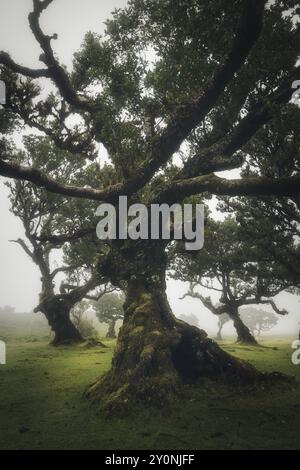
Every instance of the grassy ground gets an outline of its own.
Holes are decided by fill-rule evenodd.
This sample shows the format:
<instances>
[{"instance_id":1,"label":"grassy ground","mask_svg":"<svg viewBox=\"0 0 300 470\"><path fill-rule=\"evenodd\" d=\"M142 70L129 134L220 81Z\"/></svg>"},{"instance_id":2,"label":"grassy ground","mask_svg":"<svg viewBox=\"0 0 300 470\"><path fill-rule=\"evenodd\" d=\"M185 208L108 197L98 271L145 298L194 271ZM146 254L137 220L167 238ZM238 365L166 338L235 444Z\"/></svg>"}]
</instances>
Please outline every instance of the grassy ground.
<instances>
[{"instance_id":1,"label":"grassy ground","mask_svg":"<svg viewBox=\"0 0 300 470\"><path fill-rule=\"evenodd\" d=\"M217 386L192 391L188 399L175 403L171 413L162 410L150 411L138 408L133 416L108 420L95 408L81 397L86 386L109 368L114 345L113 341L106 343L108 347L104 349L76 347L56 349L47 345L46 341L34 341L32 337L14 338L7 336L7 366L0 366L0 449L207 449L300 449L300 388L295 390L272 390L247 393L236 390L230 390ZM228 342L222 343L223 347L232 354L250 361L260 369L266 371L278 370L300 377L300 366L294 366L291 362L291 340L273 340L260 348L244 347Z\"/></svg>"}]
</instances>

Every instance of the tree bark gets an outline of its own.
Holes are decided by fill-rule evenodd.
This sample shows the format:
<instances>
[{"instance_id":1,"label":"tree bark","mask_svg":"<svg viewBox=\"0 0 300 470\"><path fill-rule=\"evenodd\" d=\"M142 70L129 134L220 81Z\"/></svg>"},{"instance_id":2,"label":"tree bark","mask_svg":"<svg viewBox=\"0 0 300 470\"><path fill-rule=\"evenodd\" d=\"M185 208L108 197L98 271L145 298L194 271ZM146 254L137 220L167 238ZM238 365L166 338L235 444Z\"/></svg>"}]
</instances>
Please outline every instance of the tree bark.
<instances>
[{"instance_id":1,"label":"tree bark","mask_svg":"<svg viewBox=\"0 0 300 470\"><path fill-rule=\"evenodd\" d=\"M116 334L115 330L116 322L117 321L113 320L109 323L108 328L108 330L106 336L106 338L110 339L114 339L116 338Z\"/></svg>"},{"instance_id":2,"label":"tree bark","mask_svg":"<svg viewBox=\"0 0 300 470\"><path fill-rule=\"evenodd\" d=\"M70 318L70 313L71 307L66 302L56 299L49 300L45 300L42 304L39 309L46 317L49 325L54 333L54 338L51 343L54 346L66 345L70 344L79 343L84 341L81 335L75 326L72 322Z\"/></svg>"},{"instance_id":3,"label":"tree bark","mask_svg":"<svg viewBox=\"0 0 300 470\"><path fill-rule=\"evenodd\" d=\"M226 381L237 380L244 383L249 383L256 380L262 375L253 367L231 356L220 348L213 340L209 339L204 331L177 319L173 314L168 303L165 291L165 275L163 254L151 253L136 255L131 261L131 265L135 274L127 273L126 285L125 290L126 300L124 306L124 321L118 336L117 346L110 371L88 389L87 396L92 399L101 400L107 409L122 408L127 406L129 401L138 401L150 403L169 402L177 395L181 393L185 384L208 378L213 379L221 378ZM134 263L134 259L147 261L151 260L152 264L146 264L141 273L141 266ZM130 266L129 260L121 265ZM116 282L113 274L112 280Z\"/></svg>"},{"instance_id":4,"label":"tree bark","mask_svg":"<svg viewBox=\"0 0 300 470\"><path fill-rule=\"evenodd\" d=\"M234 313L230 312L228 312L229 316L232 318L234 326L237 332L237 342L239 343L257 345L257 342L255 338L251 333L248 327L244 324L239 315L238 311L237 309Z\"/></svg>"}]
</instances>

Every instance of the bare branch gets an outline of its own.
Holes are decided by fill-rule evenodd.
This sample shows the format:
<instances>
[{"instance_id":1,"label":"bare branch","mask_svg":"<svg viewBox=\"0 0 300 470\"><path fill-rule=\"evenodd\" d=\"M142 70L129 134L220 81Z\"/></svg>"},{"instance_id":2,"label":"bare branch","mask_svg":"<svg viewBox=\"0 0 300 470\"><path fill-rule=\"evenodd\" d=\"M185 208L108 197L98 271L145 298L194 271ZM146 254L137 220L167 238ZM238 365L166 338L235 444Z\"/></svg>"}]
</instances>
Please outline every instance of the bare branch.
<instances>
[{"instance_id":1,"label":"bare branch","mask_svg":"<svg viewBox=\"0 0 300 470\"><path fill-rule=\"evenodd\" d=\"M250 298L246 300L243 300L238 304L241 305L262 304L268 305L269 304L278 315L282 315L283 316L288 314L288 311L285 309L279 309L279 307L278 307L273 299L263 299L255 297L256 298Z\"/></svg>"},{"instance_id":2,"label":"bare branch","mask_svg":"<svg viewBox=\"0 0 300 470\"><path fill-rule=\"evenodd\" d=\"M187 297L195 298L201 300L201 301L206 308L210 310L213 314L218 315L220 315L226 313L228 309L226 305L221 305L217 307L213 305L213 304L210 297L206 297L199 293L194 291L194 285L190 283L190 287L189 291L182 296L181 299L182 300Z\"/></svg>"},{"instance_id":3,"label":"bare branch","mask_svg":"<svg viewBox=\"0 0 300 470\"><path fill-rule=\"evenodd\" d=\"M228 180L228 179L218 177L214 174L211 174L189 179L176 181L171 184L165 190L160 193L159 198L154 202L166 202L170 203L176 200L182 200L186 197L195 194L200 194L206 192L217 195L240 196L294 196L300 194L300 176L284 177L275 179L262 176Z\"/></svg>"},{"instance_id":4,"label":"bare branch","mask_svg":"<svg viewBox=\"0 0 300 470\"><path fill-rule=\"evenodd\" d=\"M105 295L109 293L115 292L117 289L113 287L109 288L108 289L108 285L106 284L103 290L97 295L86 295L84 298L88 300L98 301Z\"/></svg>"},{"instance_id":5,"label":"bare branch","mask_svg":"<svg viewBox=\"0 0 300 470\"><path fill-rule=\"evenodd\" d=\"M83 238L88 235L95 234L95 226L91 227L77 230L72 233L68 234L54 235L43 235L35 236L34 238L38 241L42 242L61 243L70 242L79 239Z\"/></svg>"},{"instance_id":6,"label":"bare branch","mask_svg":"<svg viewBox=\"0 0 300 470\"><path fill-rule=\"evenodd\" d=\"M91 291L101 284L102 284L106 281L96 272L94 272L89 279L84 285L76 287L66 284L62 284L63 287L67 287L71 289L70 292L61 293L56 296L57 299L63 299L68 301L74 304L85 298L89 291Z\"/></svg>"},{"instance_id":7,"label":"bare branch","mask_svg":"<svg viewBox=\"0 0 300 470\"><path fill-rule=\"evenodd\" d=\"M270 299L266 300L261 301L264 305L265 303L270 304L274 311L279 315L287 315L288 313L288 311L284 309L279 309L279 308L276 304L274 300Z\"/></svg>"},{"instance_id":8,"label":"bare branch","mask_svg":"<svg viewBox=\"0 0 300 470\"><path fill-rule=\"evenodd\" d=\"M33 0L33 11L29 14L28 18L31 29L43 52L42 56L40 58L46 65L48 68L50 76L64 98L72 105L80 109L91 110L91 104L84 98L79 97L74 89L66 72L59 64L54 55L51 45L51 40L55 39L55 35L51 37L44 34L40 26L40 17L42 12L51 4L53 0L46 0L42 1L38 0Z\"/></svg>"},{"instance_id":9,"label":"bare branch","mask_svg":"<svg viewBox=\"0 0 300 470\"><path fill-rule=\"evenodd\" d=\"M67 102L79 110L92 112L99 111L99 105L85 97L78 95L73 87L68 75L64 68L60 65L55 56L51 46L51 42L53 39L57 39L57 35L49 36L44 34L40 26L40 17L42 13L54 0L33 0L33 11L29 14L28 18L31 30L44 53L40 56L40 60L45 63L48 69L40 69L36 70L16 64L6 52L0 52L0 63L8 67L13 71L21 74L27 77L34 78L39 78L44 77L51 78L62 96Z\"/></svg>"},{"instance_id":10,"label":"bare branch","mask_svg":"<svg viewBox=\"0 0 300 470\"><path fill-rule=\"evenodd\" d=\"M25 67L14 62L11 58L9 54L3 51L0 51L0 64L1 64L7 67L12 71L16 73L18 73L27 77L36 79L37 78L41 78L43 77L50 78L50 73L48 69L47 68L43 69L31 69L27 67Z\"/></svg>"},{"instance_id":11,"label":"bare branch","mask_svg":"<svg viewBox=\"0 0 300 470\"><path fill-rule=\"evenodd\" d=\"M41 187L52 193L59 194L71 197L82 198L93 200L106 201L112 202L116 201L119 195L132 194L132 190L129 194L124 191L129 185L122 184L118 184L108 187L107 189L99 190L88 187L83 187L69 186L58 182L52 178L46 176L38 169L11 162L4 161L0 159L0 175L11 178L29 181L39 187Z\"/></svg>"},{"instance_id":12,"label":"bare branch","mask_svg":"<svg viewBox=\"0 0 300 470\"><path fill-rule=\"evenodd\" d=\"M9 242L15 243L20 245L29 257L33 260L35 260L35 258L34 254L29 248L23 240L19 238L20 239L14 240L9 240Z\"/></svg>"},{"instance_id":13,"label":"bare branch","mask_svg":"<svg viewBox=\"0 0 300 470\"><path fill-rule=\"evenodd\" d=\"M55 278L57 274L67 272L72 271L78 268L80 266L76 265L71 265L69 266L64 266L54 269L50 275L50 276L53 280Z\"/></svg>"}]
</instances>

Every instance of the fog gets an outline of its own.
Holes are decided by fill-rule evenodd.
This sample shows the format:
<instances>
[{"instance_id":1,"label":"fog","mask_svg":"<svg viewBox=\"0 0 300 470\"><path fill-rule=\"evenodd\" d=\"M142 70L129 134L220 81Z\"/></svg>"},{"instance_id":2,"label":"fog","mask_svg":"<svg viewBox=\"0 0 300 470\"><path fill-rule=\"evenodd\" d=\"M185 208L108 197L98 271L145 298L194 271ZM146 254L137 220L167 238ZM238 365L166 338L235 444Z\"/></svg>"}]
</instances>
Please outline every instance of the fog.
<instances>
[{"instance_id":1,"label":"fog","mask_svg":"<svg viewBox=\"0 0 300 470\"><path fill-rule=\"evenodd\" d=\"M1 218L0 243L0 306L9 304L15 307L17 311L31 311L37 304L40 284L38 270L21 248L9 241L24 236L21 222L9 212L8 189L3 185L3 178L0 187L0 214ZM103 24L112 9L122 7L126 4L126 0L111 0L107 1L91 0L61 0L53 3L42 17L42 25L47 33L58 33L58 40L54 42L53 46L62 63L71 66L73 53L79 48L85 33L89 30L101 33L104 28ZM0 0L1 29L0 34L0 49L8 51L16 61L28 66L41 67L39 60L40 51L32 35L27 22L27 16L31 9L32 0ZM173 309L176 314L194 314L198 316L200 326L207 330L213 336L216 332L217 318L206 310L198 299L179 299L187 290L188 284L168 279L168 295ZM270 333L275 334L297 334L299 327L299 298L287 293L282 293L277 298L278 306L287 309L290 314L286 317L280 319L278 324ZM224 333L233 334L233 327L229 324L224 327ZM212 294L213 300L218 301L217 297ZM18 143L21 139L16 135Z\"/></svg>"}]
</instances>

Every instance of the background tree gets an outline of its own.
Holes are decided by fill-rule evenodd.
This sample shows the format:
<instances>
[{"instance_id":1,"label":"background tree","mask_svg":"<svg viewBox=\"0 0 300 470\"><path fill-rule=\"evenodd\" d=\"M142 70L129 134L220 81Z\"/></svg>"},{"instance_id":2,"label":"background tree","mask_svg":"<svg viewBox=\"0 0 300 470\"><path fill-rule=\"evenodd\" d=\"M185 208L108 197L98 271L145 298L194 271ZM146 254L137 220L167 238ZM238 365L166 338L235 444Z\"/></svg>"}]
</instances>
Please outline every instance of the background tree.
<instances>
[{"instance_id":1,"label":"background tree","mask_svg":"<svg viewBox=\"0 0 300 470\"><path fill-rule=\"evenodd\" d=\"M108 329L106 337L111 339L116 337L116 324L118 320L123 321L124 317L123 305L124 303L124 295L120 293L109 293L101 297L98 301L93 303L96 315L99 321L108 325Z\"/></svg>"},{"instance_id":2,"label":"background tree","mask_svg":"<svg viewBox=\"0 0 300 470\"><path fill-rule=\"evenodd\" d=\"M273 312L269 312L248 307L241 310L241 315L243 322L247 325L251 332L253 336L257 336L259 337L262 332L269 331L275 326L276 326L278 322L278 318Z\"/></svg>"},{"instance_id":3,"label":"background tree","mask_svg":"<svg viewBox=\"0 0 300 470\"><path fill-rule=\"evenodd\" d=\"M98 337L98 333L91 319L86 317L86 313L90 308L90 303L86 301L81 301L75 305L71 312L71 318L73 323L83 338L88 339L95 339Z\"/></svg>"},{"instance_id":4,"label":"background tree","mask_svg":"<svg viewBox=\"0 0 300 470\"><path fill-rule=\"evenodd\" d=\"M230 318L228 314L224 313L219 315L218 316L218 330L217 334L216 339L221 341L222 340L223 340L222 334L222 330L225 324L229 322L230 320Z\"/></svg>"},{"instance_id":5,"label":"background tree","mask_svg":"<svg viewBox=\"0 0 300 470\"><path fill-rule=\"evenodd\" d=\"M238 342L256 344L256 339L242 320L239 311L240 306L252 304L269 304L277 314L285 315L287 312L278 308L273 298L284 289L290 288L293 284L287 277L285 268L266 253L261 248L254 245L255 239L249 238L248 233L244 234L243 228L232 218L228 218L223 221L216 221L209 219L206 226L204 248L196 252L186 252L182 250L174 256L175 261L172 266L175 270L175 277L190 282L190 289L186 296L200 299L204 306L217 315L225 313L232 319L238 336ZM197 286L218 292L220 296L220 305L214 304L211 299L195 290ZM286 238L286 243L294 243Z\"/></svg>"},{"instance_id":6,"label":"background tree","mask_svg":"<svg viewBox=\"0 0 300 470\"><path fill-rule=\"evenodd\" d=\"M300 246L299 242L300 230L300 202L299 197L281 198L264 197L257 200L242 197L229 199L225 197L220 205L222 210L233 213L243 228L244 233L248 235L249 240L256 240L256 244L266 253L285 268L285 276L291 278L296 288L300 280ZM245 154L247 155L248 163L242 172L245 176L250 175L266 175L274 177L288 176L300 170L300 108L288 105L279 116L258 132L245 148Z\"/></svg>"},{"instance_id":7,"label":"background tree","mask_svg":"<svg viewBox=\"0 0 300 470\"><path fill-rule=\"evenodd\" d=\"M27 241L20 239L12 241L20 245L25 252L37 266L41 273L41 281L42 287L38 306L35 308L35 312L41 311L46 317L50 326L54 333L53 345L68 344L83 341L82 336L70 318L70 311L80 300L88 296L89 291L93 291L104 281L95 269L95 260L91 259L84 262L75 259L72 263L64 263L63 256L60 266L53 267L51 260L52 253L63 248L64 241L43 241L43 237L54 232L57 226L63 225L66 231L65 214L73 208L69 207L65 209L66 201L55 195L48 193L25 181L16 181L7 184L10 190L11 211L21 219ZM48 138L42 138L34 136L29 136L24 139L25 149L18 157L24 161L30 161L43 168L49 174L53 172L63 174L66 181L76 179L76 167L67 152L56 149ZM59 275L64 275L65 279L55 289L55 284ZM85 242L80 242L81 250ZM71 279L75 282L70 284ZM80 281L84 282L80 286Z\"/></svg>"},{"instance_id":8,"label":"background tree","mask_svg":"<svg viewBox=\"0 0 300 470\"><path fill-rule=\"evenodd\" d=\"M249 307L241 309L240 316L243 322L249 329L253 337L260 336L261 332L270 330L277 325L278 321L278 317L274 313L256 309L254 308ZM231 320L228 314L225 313L218 315L218 328L217 339L222 341L222 330L225 324Z\"/></svg>"},{"instance_id":9,"label":"background tree","mask_svg":"<svg viewBox=\"0 0 300 470\"><path fill-rule=\"evenodd\" d=\"M6 177L24 179L62 196L109 202L117 205L118 195L128 195L129 202L160 203L184 202L185 198L194 194L295 196L300 194L299 173L286 177L253 176L231 180L217 176L216 172L240 167L244 164L240 151L260 128L281 112L282 107L293 95L292 82L300 78L300 68L296 65L299 54L299 28L294 14L299 12L298 1L268 3L264 0L206 1L132 0L126 9L117 11L107 25L105 38L89 33L81 49L75 56L71 74L59 63L52 46L58 35L45 35L40 24L40 17L53 0L33 0L33 10L29 16L30 28L43 52L40 57L43 67L34 69L18 64L5 52L0 52L0 63L7 78L8 99L5 111L50 137L57 146L81 155L83 177L88 162L95 158L95 145L101 143L107 150L111 167L111 179L89 183L88 178L79 186L66 183L60 177L47 175L41 168L15 161L7 147L1 150L0 174ZM223 351L200 330L176 319L171 311L165 292L166 240L119 240L110 244L98 264L98 270L126 294L124 321L111 371L90 389L90 396L103 397L108 406L123 406L131 400L168 400L181 389L182 384L197 377L234 376L247 381L261 376L251 366L246 366ZM51 79L58 92L44 99L36 83L39 78ZM145 118L151 121L151 129L145 133ZM78 124L70 127L71 116L76 116ZM179 163L175 157L180 148L183 157ZM149 50L155 51L154 57L146 57Z\"/></svg>"}]
</instances>

